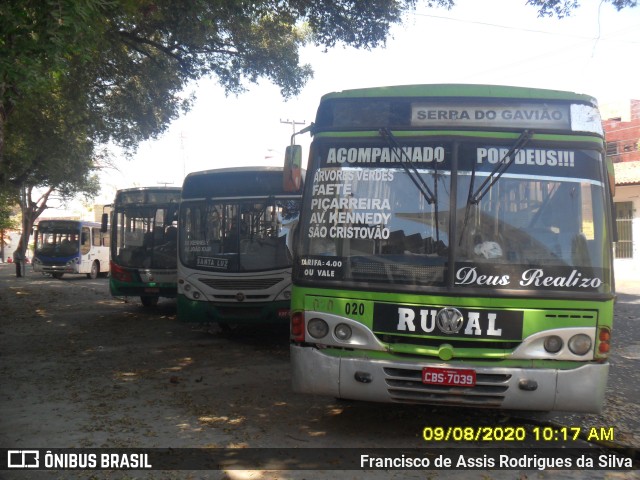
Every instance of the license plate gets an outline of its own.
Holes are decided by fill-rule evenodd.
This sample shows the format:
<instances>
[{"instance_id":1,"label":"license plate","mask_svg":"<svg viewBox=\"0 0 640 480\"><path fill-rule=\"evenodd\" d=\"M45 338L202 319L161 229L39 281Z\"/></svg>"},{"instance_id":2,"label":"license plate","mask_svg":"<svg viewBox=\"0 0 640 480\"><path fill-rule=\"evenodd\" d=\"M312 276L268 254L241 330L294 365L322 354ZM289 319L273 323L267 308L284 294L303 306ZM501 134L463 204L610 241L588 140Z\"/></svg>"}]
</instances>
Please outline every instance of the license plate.
<instances>
[{"instance_id":1,"label":"license plate","mask_svg":"<svg viewBox=\"0 0 640 480\"><path fill-rule=\"evenodd\" d=\"M426 384L448 386L471 387L475 386L476 382L476 370L468 369L429 367L425 367L422 371L422 381Z\"/></svg>"},{"instance_id":2,"label":"license plate","mask_svg":"<svg viewBox=\"0 0 640 480\"><path fill-rule=\"evenodd\" d=\"M160 289L158 288L144 288L144 292L147 293L159 293L160 291Z\"/></svg>"}]
</instances>

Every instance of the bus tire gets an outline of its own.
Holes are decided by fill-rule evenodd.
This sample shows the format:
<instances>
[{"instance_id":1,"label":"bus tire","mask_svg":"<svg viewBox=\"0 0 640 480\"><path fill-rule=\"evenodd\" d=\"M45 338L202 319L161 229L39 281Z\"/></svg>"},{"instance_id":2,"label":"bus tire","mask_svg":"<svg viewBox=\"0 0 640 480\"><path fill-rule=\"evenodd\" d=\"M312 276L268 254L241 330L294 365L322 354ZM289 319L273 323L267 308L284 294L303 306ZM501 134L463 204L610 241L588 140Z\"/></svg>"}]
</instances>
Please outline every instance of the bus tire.
<instances>
[{"instance_id":1,"label":"bus tire","mask_svg":"<svg viewBox=\"0 0 640 480\"><path fill-rule=\"evenodd\" d=\"M99 276L100 270L99 265L97 261L93 261L91 268L90 273L87 274L87 277L91 279L95 279Z\"/></svg>"},{"instance_id":2,"label":"bus tire","mask_svg":"<svg viewBox=\"0 0 640 480\"><path fill-rule=\"evenodd\" d=\"M151 308L157 306L159 300L159 296L140 296L143 307Z\"/></svg>"}]
</instances>

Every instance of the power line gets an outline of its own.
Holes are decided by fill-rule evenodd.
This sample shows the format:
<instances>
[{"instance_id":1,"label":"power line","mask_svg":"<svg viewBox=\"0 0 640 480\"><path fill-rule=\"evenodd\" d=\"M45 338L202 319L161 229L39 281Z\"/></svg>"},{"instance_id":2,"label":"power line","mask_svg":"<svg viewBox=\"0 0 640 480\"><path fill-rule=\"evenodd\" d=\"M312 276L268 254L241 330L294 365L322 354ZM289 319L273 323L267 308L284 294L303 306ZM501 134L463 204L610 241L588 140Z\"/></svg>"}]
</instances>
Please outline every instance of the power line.
<instances>
[{"instance_id":1,"label":"power line","mask_svg":"<svg viewBox=\"0 0 640 480\"><path fill-rule=\"evenodd\" d=\"M512 26L474 20L469 20L452 17L441 16L415 12L412 15L419 17L423 17L477 25L495 28L525 32L542 34L556 36L560 36L589 41L611 40L611 37L617 36L626 31L632 29L636 32L640 25L634 25L624 29L616 31L614 34L606 37L601 37L600 29L600 25L598 22L598 35L594 37L585 36L565 33L563 32L556 32ZM636 41L619 41L623 43L631 43L636 44L640 42Z\"/></svg>"}]
</instances>

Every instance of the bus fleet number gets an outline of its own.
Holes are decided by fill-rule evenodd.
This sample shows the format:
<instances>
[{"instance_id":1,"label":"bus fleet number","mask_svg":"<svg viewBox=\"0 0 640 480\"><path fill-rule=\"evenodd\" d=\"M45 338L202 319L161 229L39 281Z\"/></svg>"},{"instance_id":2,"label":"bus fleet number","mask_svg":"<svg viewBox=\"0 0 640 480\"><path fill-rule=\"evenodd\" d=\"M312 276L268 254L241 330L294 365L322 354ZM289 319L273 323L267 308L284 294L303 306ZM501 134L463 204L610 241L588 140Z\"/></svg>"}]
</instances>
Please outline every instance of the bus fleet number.
<instances>
[{"instance_id":1,"label":"bus fleet number","mask_svg":"<svg viewBox=\"0 0 640 480\"><path fill-rule=\"evenodd\" d=\"M364 303L356 302L347 302L345 306L345 311L346 315L356 315L360 316L364 315L365 310L365 306Z\"/></svg>"}]
</instances>

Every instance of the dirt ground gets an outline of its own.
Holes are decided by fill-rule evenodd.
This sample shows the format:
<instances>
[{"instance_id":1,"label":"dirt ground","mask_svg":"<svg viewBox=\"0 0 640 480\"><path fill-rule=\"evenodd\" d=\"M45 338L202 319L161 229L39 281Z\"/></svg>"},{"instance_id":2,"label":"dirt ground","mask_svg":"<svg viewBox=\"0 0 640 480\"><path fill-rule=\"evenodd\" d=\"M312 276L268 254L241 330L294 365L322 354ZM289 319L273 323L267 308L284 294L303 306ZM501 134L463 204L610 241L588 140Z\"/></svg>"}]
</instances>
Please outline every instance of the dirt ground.
<instances>
[{"instance_id":1,"label":"dirt ground","mask_svg":"<svg viewBox=\"0 0 640 480\"><path fill-rule=\"evenodd\" d=\"M145 310L136 300L126 303L109 295L107 279L90 280L79 276L56 280L28 272L26 277L15 279L13 266L5 264L0 267L0 448L125 448L264 447L302 448L321 447L424 447L421 430L440 409L347 403L331 399L293 394L290 389L288 328L248 328L226 334L176 322L175 303L164 299L154 311ZM0 472L0 477L21 479L112 478L224 479L231 480L286 478L364 478L361 471L334 472L229 470L225 471L133 472L9 472ZM528 472L462 472L412 473L392 471L367 474L365 478L456 478L485 479L590 478L567 472ZM605 478L637 478L633 473L611 472ZM486 423L505 421L487 416ZM453 421L464 422L464 413Z\"/></svg>"},{"instance_id":2,"label":"dirt ground","mask_svg":"<svg viewBox=\"0 0 640 480\"><path fill-rule=\"evenodd\" d=\"M27 272L27 277L15 278L12 265L0 265L0 400L3 414L0 420L0 445L9 448L101 448L276 447L380 446L394 440L420 446L420 426L404 413L403 423L411 424L409 431L401 425L394 433L386 431L385 424L371 425L370 417L379 415L366 406L346 416L342 415L350 407L329 400L292 394L289 384L288 328L245 328L227 335L176 322L175 302L163 300L155 311L146 310L135 299L128 303L110 297L106 279L89 280L78 275L57 280ZM310 478L302 472L272 473L231 471L225 473L179 472L130 474L99 472L94 478ZM52 478L43 474L21 473L14 478ZM360 420L369 424L363 437ZM70 478L69 471L55 478ZM329 437L328 428L338 433ZM390 420L400 413L390 412Z\"/></svg>"}]
</instances>

